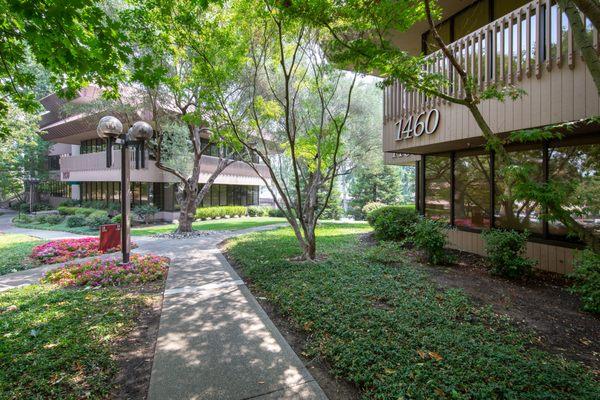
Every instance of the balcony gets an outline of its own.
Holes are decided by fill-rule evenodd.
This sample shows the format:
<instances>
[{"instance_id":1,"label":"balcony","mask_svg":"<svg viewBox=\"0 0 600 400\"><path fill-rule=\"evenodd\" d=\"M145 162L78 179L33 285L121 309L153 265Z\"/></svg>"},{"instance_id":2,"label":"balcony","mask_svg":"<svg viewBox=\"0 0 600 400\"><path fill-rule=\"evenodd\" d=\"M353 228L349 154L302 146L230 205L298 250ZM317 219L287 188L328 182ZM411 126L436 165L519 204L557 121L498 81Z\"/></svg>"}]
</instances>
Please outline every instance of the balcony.
<instances>
[{"instance_id":1,"label":"balcony","mask_svg":"<svg viewBox=\"0 0 600 400\"><path fill-rule=\"evenodd\" d=\"M481 89L495 85L511 85L524 90L526 94L518 100L485 100L478 106L495 133L500 133L592 117L600 114L600 103L596 88L578 49L574 47L573 35L566 16L552 0L538 0L527 4L449 45L450 50ZM400 152L418 154L464 148L484 143L479 129L466 107L450 103L437 97L425 96L422 92L406 90L398 81L384 90L384 152ZM450 83L442 92L451 96L462 97L464 89L448 60L441 52L437 51L428 56L427 71L443 75ZM588 23L588 30L598 50L598 32ZM411 133L411 127L422 121L423 128Z\"/></svg>"},{"instance_id":2,"label":"balcony","mask_svg":"<svg viewBox=\"0 0 600 400\"><path fill-rule=\"evenodd\" d=\"M100 152L71 156L61 156L60 161L60 170L61 180L74 182L87 181L120 181L120 173L121 167L120 150L113 150L113 166L106 169L106 152ZM246 164L236 161L225 169L217 178L215 183L220 184L251 185L264 185L262 179ZM157 168L153 161L147 159L145 168L136 170L132 151L131 166L131 180L145 182L178 182L177 178L171 174ZM206 182L215 169L218 163L218 157L203 156L199 181L201 183ZM268 177L268 168L263 165L257 165L257 169L261 175Z\"/></svg>"}]
</instances>

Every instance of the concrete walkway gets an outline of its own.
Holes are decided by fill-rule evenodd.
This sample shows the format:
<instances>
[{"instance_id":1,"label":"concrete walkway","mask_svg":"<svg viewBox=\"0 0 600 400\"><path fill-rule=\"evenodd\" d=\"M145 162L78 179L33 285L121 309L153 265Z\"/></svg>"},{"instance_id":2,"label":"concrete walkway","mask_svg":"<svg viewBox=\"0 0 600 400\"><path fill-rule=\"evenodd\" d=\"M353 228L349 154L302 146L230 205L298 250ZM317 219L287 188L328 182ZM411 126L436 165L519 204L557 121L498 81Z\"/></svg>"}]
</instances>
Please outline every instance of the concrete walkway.
<instances>
[{"instance_id":1,"label":"concrete walkway","mask_svg":"<svg viewBox=\"0 0 600 400\"><path fill-rule=\"evenodd\" d=\"M157 254L168 256L172 259L166 286L148 398L152 400L181 399L327 399L321 389L238 276L217 248L218 244L233 233L182 240L157 241L143 245L144 250L148 249ZM271 227L261 227L236 232L235 235L252 231L266 230Z\"/></svg>"},{"instance_id":2,"label":"concrete walkway","mask_svg":"<svg viewBox=\"0 0 600 400\"><path fill-rule=\"evenodd\" d=\"M148 397L151 400L184 399L209 399L232 400L255 399L327 399L322 390L274 325L240 278L217 248L219 243L229 237L249 232L273 229L272 225L181 240L140 237L133 238L139 247L132 251L138 253L152 253L168 257L172 260L167 279ZM44 272L62 264L56 264L0 276L0 291L37 282ZM0 215L0 232L23 233L44 239L51 239L80 236L66 233L15 228L9 224L15 213ZM119 257L118 252L105 257Z\"/></svg>"}]
</instances>

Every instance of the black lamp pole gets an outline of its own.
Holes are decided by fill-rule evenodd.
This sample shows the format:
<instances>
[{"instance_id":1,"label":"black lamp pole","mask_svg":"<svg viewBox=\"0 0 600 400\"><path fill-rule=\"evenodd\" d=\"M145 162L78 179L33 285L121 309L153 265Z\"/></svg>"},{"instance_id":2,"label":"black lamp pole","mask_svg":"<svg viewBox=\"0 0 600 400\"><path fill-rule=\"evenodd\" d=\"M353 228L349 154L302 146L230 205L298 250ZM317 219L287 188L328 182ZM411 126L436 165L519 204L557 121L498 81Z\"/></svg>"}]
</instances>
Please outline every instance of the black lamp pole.
<instances>
[{"instance_id":1,"label":"black lamp pole","mask_svg":"<svg viewBox=\"0 0 600 400\"><path fill-rule=\"evenodd\" d=\"M145 168L145 152L144 147L145 141L151 138L153 133L152 127L148 123L141 121L136 122L130 128L126 134L122 134L123 128L121 123L117 118L110 116L106 116L100 120L97 128L97 132L100 137L107 139L107 147L106 152L107 168L112 167L112 144L121 144L121 236L122 258L122 263L128 263L130 259L130 181L131 161L129 147L135 147L135 161L136 169L140 169L140 158L141 160L141 168Z\"/></svg>"}]
</instances>

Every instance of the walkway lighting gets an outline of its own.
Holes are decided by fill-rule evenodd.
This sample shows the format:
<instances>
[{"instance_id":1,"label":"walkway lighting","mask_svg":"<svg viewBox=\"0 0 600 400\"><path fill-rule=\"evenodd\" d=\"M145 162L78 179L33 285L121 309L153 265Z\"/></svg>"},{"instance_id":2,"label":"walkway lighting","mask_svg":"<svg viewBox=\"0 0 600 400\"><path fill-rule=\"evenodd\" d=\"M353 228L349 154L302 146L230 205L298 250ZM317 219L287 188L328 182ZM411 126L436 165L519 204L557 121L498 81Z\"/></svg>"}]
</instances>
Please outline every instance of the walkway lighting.
<instances>
[{"instance_id":1,"label":"walkway lighting","mask_svg":"<svg viewBox=\"0 0 600 400\"><path fill-rule=\"evenodd\" d=\"M139 169L141 160L141 168L145 168L145 153L144 148L145 142L151 138L153 134L153 129L149 123L142 121L137 121L131 126L126 134L123 134L123 125L118 119L112 116L106 116L100 119L97 128L97 133L100 138L107 140L106 156L107 168L112 167L112 148L115 143L121 146L121 240L123 263L128 263L130 258L130 167L130 161L131 159L129 151L131 147L135 148L135 168Z\"/></svg>"}]
</instances>

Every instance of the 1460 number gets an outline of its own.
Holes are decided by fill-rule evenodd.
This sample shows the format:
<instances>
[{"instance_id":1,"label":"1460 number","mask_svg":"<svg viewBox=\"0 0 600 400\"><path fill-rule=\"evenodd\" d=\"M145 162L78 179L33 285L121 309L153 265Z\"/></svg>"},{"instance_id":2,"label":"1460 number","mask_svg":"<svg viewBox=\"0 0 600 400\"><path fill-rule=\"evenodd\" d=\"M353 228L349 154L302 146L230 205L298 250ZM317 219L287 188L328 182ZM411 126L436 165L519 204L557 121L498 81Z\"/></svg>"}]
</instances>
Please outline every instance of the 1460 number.
<instances>
[{"instance_id":1,"label":"1460 number","mask_svg":"<svg viewBox=\"0 0 600 400\"><path fill-rule=\"evenodd\" d=\"M406 119L403 118L396 122L396 130L395 141L403 140L416 137L420 137L423 133L430 134L434 133L438 127L440 118L440 112L436 109L432 109L432 110L418 114L415 119L412 115Z\"/></svg>"}]
</instances>

